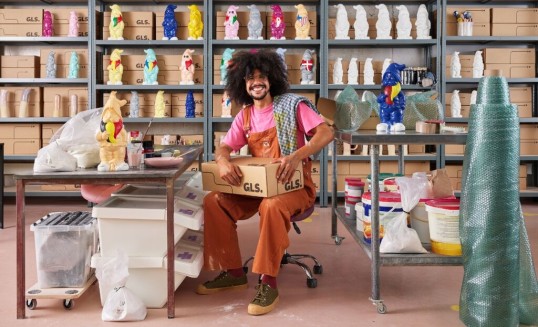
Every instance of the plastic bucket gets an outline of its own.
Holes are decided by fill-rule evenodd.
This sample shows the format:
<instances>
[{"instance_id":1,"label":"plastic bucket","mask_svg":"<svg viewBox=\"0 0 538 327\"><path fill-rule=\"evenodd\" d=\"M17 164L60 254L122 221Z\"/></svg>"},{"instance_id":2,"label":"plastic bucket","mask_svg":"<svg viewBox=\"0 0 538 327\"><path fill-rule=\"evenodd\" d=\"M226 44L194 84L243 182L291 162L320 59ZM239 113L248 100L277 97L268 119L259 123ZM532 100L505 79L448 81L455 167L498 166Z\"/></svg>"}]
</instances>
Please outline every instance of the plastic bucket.
<instances>
[{"instance_id":1,"label":"plastic bucket","mask_svg":"<svg viewBox=\"0 0 538 327\"><path fill-rule=\"evenodd\" d=\"M428 214L429 229L432 252L439 254L455 256L461 255L462 253L461 245L459 235L459 215L460 203L459 199L437 199L426 202L425 207Z\"/></svg>"},{"instance_id":2,"label":"plastic bucket","mask_svg":"<svg viewBox=\"0 0 538 327\"><path fill-rule=\"evenodd\" d=\"M384 235L384 225L389 221L395 217L401 212L403 212L401 201L401 196L399 193L389 192L379 192L379 221L380 225L379 230L380 241ZM371 243L371 193L367 191L362 198L363 209L361 212L357 212L357 219L361 218L363 229L363 238L366 243Z\"/></svg>"},{"instance_id":3,"label":"plastic bucket","mask_svg":"<svg viewBox=\"0 0 538 327\"><path fill-rule=\"evenodd\" d=\"M387 179L392 180L397 177L401 177L405 176L403 174L391 173L379 173L379 190L382 191L390 192L390 191L386 189L384 181ZM370 173L367 177L368 185L368 191L371 191L371 175ZM389 184L392 182L388 182ZM396 186L395 184L394 182L394 186ZM390 185L389 188L390 190Z\"/></svg>"},{"instance_id":4,"label":"plastic bucket","mask_svg":"<svg viewBox=\"0 0 538 327\"><path fill-rule=\"evenodd\" d=\"M345 195L347 196L358 197L360 198L364 192L364 188L365 184L360 178L352 177L346 177L345 180Z\"/></svg>"},{"instance_id":5,"label":"plastic bucket","mask_svg":"<svg viewBox=\"0 0 538 327\"><path fill-rule=\"evenodd\" d=\"M428 214L425 207L425 203L432 199L420 199L419 203L410 211L410 222L411 226L417 233L420 240L422 244L427 244L427 245L431 244L430 238L429 225Z\"/></svg>"}]
</instances>

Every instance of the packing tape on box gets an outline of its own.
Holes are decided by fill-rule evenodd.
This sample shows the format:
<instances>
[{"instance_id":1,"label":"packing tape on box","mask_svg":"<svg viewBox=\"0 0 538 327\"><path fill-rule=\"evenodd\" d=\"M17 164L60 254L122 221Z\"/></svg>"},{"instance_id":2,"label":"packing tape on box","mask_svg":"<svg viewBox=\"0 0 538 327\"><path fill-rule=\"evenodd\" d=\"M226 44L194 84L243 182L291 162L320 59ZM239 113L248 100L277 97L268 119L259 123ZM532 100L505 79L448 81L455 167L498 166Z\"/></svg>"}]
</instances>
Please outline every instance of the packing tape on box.
<instances>
[{"instance_id":1,"label":"packing tape on box","mask_svg":"<svg viewBox=\"0 0 538 327\"><path fill-rule=\"evenodd\" d=\"M418 121L416 122L416 126L415 128L418 133L423 133L432 134L438 132L439 132L439 123L426 121Z\"/></svg>"}]
</instances>

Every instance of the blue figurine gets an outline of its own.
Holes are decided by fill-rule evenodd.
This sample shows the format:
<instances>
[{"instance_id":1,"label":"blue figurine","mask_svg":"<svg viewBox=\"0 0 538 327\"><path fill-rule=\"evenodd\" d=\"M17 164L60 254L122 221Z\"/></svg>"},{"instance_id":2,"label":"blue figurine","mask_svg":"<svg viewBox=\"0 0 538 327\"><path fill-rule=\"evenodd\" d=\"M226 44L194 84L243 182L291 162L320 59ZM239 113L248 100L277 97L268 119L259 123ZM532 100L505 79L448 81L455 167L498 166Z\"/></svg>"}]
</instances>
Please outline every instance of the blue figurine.
<instances>
[{"instance_id":1,"label":"blue figurine","mask_svg":"<svg viewBox=\"0 0 538 327\"><path fill-rule=\"evenodd\" d=\"M403 124L403 115L405 107L405 96L401 89L401 81L400 77L401 71L407 67L403 64L391 63L387 68L382 78L382 93L376 98L380 106L380 113L379 111L381 123L376 126L377 132L401 132L405 131L405 127Z\"/></svg>"},{"instance_id":2,"label":"blue figurine","mask_svg":"<svg viewBox=\"0 0 538 327\"><path fill-rule=\"evenodd\" d=\"M144 66L144 74L143 85L157 85L159 84L157 80L159 69L157 64L157 60L155 52L151 49L144 50L146 56Z\"/></svg>"},{"instance_id":3,"label":"blue figurine","mask_svg":"<svg viewBox=\"0 0 538 327\"><path fill-rule=\"evenodd\" d=\"M70 58L69 69L68 78L78 78L79 74L79 62L78 55L76 51L72 51L71 54Z\"/></svg>"},{"instance_id":4,"label":"blue figurine","mask_svg":"<svg viewBox=\"0 0 538 327\"><path fill-rule=\"evenodd\" d=\"M186 113L185 118L195 118L195 108L196 106L192 90L189 90L187 93L185 104L186 109Z\"/></svg>"},{"instance_id":5,"label":"blue figurine","mask_svg":"<svg viewBox=\"0 0 538 327\"><path fill-rule=\"evenodd\" d=\"M174 10L178 7L177 6L172 4L170 4L165 8L164 18L162 23L164 36L163 36L162 40L179 40L176 36L176 32L178 24L176 19Z\"/></svg>"}]
</instances>

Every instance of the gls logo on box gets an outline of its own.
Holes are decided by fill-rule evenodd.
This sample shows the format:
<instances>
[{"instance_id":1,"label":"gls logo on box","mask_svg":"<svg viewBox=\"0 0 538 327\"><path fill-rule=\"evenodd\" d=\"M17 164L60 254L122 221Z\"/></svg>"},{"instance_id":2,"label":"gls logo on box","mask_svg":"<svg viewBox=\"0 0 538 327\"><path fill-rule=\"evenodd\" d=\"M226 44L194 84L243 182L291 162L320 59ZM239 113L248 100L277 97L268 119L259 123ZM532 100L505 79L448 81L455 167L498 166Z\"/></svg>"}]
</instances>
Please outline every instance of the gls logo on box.
<instances>
[{"instance_id":1,"label":"gls logo on box","mask_svg":"<svg viewBox=\"0 0 538 327\"><path fill-rule=\"evenodd\" d=\"M284 187L286 191L289 191L301 188L301 183L300 179L297 179L288 183L285 183Z\"/></svg>"},{"instance_id":2,"label":"gls logo on box","mask_svg":"<svg viewBox=\"0 0 538 327\"><path fill-rule=\"evenodd\" d=\"M40 20L40 18L38 17L26 17L26 21L29 22L39 22Z\"/></svg>"},{"instance_id":3,"label":"gls logo on box","mask_svg":"<svg viewBox=\"0 0 538 327\"><path fill-rule=\"evenodd\" d=\"M248 192L261 193L264 191L260 189L260 187L259 183L251 184L253 183L245 183L243 186L244 191Z\"/></svg>"}]
</instances>

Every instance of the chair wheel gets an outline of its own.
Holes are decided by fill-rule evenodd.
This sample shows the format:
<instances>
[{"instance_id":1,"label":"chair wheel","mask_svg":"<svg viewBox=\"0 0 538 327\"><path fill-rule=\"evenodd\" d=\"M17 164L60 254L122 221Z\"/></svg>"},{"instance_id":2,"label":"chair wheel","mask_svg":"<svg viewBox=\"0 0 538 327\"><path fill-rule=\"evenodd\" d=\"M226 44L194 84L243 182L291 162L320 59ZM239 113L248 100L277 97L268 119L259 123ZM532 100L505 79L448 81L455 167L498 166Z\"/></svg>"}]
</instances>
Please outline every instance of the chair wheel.
<instances>
[{"instance_id":1,"label":"chair wheel","mask_svg":"<svg viewBox=\"0 0 538 327\"><path fill-rule=\"evenodd\" d=\"M317 279L313 278L311 279L307 278L307 287L310 288L316 288L317 286Z\"/></svg>"},{"instance_id":2,"label":"chair wheel","mask_svg":"<svg viewBox=\"0 0 538 327\"><path fill-rule=\"evenodd\" d=\"M242 267L245 274L249 274L248 273L249 270L247 266L244 266Z\"/></svg>"},{"instance_id":3,"label":"chair wheel","mask_svg":"<svg viewBox=\"0 0 538 327\"><path fill-rule=\"evenodd\" d=\"M314 265L313 268L313 273L316 274L321 274L323 273L323 269L322 265Z\"/></svg>"},{"instance_id":4,"label":"chair wheel","mask_svg":"<svg viewBox=\"0 0 538 327\"><path fill-rule=\"evenodd\" d=\"M26 305L29 310L34 310L37 306L37 300L35 299L27 299L26 301Z\"/></svg>"},{"instance_id":5,"label":"chair wheel","mask_svg":"<svg viewBox=\"0 0 538 327\"><path fill-rule=\"evenodd\" d=\"M66 310L70 310L72 309L74 305L74 301L70 299L66 299L63 301L63 305Z\"/></svg>"}]
</instances>

